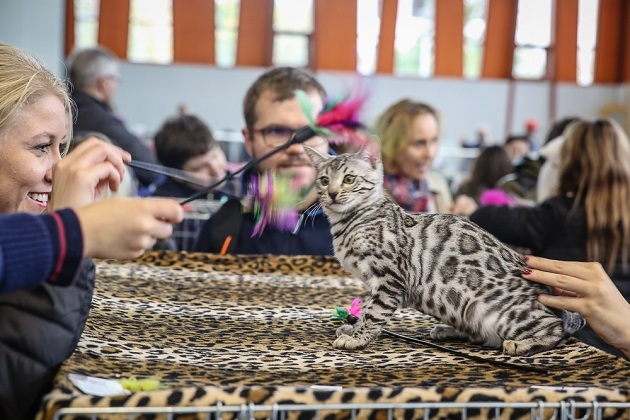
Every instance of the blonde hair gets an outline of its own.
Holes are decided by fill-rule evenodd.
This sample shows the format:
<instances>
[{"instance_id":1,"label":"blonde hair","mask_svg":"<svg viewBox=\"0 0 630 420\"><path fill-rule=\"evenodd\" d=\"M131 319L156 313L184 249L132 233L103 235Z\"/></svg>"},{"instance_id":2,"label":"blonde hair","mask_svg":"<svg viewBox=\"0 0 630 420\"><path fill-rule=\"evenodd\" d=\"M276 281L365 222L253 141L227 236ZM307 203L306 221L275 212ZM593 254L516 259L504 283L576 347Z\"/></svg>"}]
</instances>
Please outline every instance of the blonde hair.
<instances>
[{"instance_id":1,"label":"blonde hair","mask_svg":"<svg viewBox=\"0 0 630 420\"><path fill-rule=\"evenodd\" d=\"M621 127L611 119L600 119L592 122L578 121L571 124L565 132L566 139L562 151L562 158L558 191L561 196L574 196L574 209L583 204L585 210L587 225L587 258L592 261L599 261L610 275L613 271L617 256L620 252L624 270L627 270L627 264L630 247L630 213L626 210L630 199L630 141Z\"/></svg>"},{"instance_id":2,"label":"blonde hair","mask_svg":"<svg viewBox=\"0 0 630 420\"><path fill-rule=\"evenodd\" d=\"M66 136L69 141L72 137L72 126L73 104L69 96L66 84L56 76L39 61L31 55L15 47L0 43L0 138L3 138L16 121L24 108L35 103L42 98L48 95L53 95L61 101L65 108L67 132Z\"/></svg>"},{"instance_id":3,"label":"blonde hair","mask_svg":"<svg viewBox=\"0 0 630 420\"><path fill-rule=\"evenodd\" d=\"M440 128L440 117L438 112L435 108L428 104L407 99L404 99L392 105L377 119L374 130L376 135L380 138L381 146L382 160L385 172L390 173L396 173L398 169L396 162L401 150L407 146L413 140L413 124L415 119L420 115L431 115L435 117Z\"/></svg>"}]
</instances>

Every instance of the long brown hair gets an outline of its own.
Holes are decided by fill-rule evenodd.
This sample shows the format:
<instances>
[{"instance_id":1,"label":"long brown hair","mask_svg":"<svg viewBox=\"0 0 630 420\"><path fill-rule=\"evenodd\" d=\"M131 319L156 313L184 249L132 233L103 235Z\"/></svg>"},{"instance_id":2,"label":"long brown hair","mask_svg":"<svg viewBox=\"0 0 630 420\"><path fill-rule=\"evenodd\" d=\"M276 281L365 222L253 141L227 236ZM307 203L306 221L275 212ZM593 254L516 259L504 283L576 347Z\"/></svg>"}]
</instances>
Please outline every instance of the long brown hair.
<instances>
[{"instance_id":1,"label":"long brown hair","mask_svg":"<svg viewBox=\"0 0 630 420\"><path fill-rule=\"evenodd\" d=\"M570 125L565 132L566 139L563 148L558 192L562 196L575 196L574 207L583 204L586 213L587 229L587 258L592 261L599 261L610 275L613 271L617 256L620 252L624 271L628 268L628 256L630 248L630 213L627 209L630 202L630 141L621 127L611 119L600 119L592 122L586 121L577 121Z\"/></svg>"}]
</instances>

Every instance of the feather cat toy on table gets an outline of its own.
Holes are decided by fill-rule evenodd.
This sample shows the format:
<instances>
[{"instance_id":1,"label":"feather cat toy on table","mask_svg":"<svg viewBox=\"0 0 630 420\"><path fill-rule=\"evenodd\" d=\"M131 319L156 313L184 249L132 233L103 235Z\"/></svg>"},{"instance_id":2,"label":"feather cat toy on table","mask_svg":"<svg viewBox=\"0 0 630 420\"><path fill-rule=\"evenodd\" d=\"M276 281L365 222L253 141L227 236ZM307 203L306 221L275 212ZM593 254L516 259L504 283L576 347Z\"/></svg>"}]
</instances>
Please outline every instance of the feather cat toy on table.
<instances>
[{"instance_id":1,"label":"feather cat toy on table","mask_svg":"<svg viewBox=\"0 0 630 420\"><path fill-rule=\"evenodd\" d=\"M483 345L502 349L506 354L523 356L554 348L568 335L584 326L584 319L577 314L565 311L557 312L538 302L537 295L551 292L547 287L521 278L520 274L525 268L524 257L475 224L461 217L448 214L408 214L383 192L382 164L379 160L364 153L330 156L305 146L306 151L317 170L316 188L323 208L330 222L335 255L343 267L366 284L370 293L366 299L358 323L340 327L333 345L338 348L351 349L364 348L377 337L398 307L411 307L435 317L439 322L430 333L431 338L439 340L464 338Z\"/></svg>"}]
</instances>

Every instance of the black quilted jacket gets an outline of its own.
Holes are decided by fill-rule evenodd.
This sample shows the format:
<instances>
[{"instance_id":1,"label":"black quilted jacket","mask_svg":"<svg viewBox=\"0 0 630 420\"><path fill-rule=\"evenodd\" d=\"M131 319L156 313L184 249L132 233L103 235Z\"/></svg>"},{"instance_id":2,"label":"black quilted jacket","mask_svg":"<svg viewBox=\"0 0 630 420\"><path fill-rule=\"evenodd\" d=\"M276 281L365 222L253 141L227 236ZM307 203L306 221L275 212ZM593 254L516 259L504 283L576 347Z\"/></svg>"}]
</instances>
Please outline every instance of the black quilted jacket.
<instances>
[{"instance_id":1,"label":"black quilted jacket","mask_svg":"<svg viewBox=\"0 0 630 420\"><path fill-rule=\"evenodd\" d=\"M94 287L95 269L92 261L86 258L83 262L74 284L66 287L45 284L30 290L21 290L0 296L0 419L23 420L32 420L35 416L43 396L50 391L53 379L60 366L73 352L84 329L90 307Z\"/></svg>"}]
</instances>

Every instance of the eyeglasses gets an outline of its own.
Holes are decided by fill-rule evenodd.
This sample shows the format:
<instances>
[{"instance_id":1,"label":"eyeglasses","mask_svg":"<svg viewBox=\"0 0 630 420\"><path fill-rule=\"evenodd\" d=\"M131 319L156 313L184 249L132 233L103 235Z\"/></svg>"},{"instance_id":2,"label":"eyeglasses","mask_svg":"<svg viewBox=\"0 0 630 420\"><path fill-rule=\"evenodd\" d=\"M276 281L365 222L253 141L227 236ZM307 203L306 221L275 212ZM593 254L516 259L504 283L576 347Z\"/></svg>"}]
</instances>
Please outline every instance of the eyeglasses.
<instances>
[{"instance_id":1,"label":"eyeglasses","mask_svg":"<svg viewBox=\"0 0 630 420\"><path fill-rule=\"evenodd\" d=\"M276 125L273 125L259 129L254 129L251 131L261 133L264 144L268 147L273 148L283 145L289 141L297 130L288 127ZM320 136L314 136L302 143L315 148L327 143L327 139Z\"/></svg>"}]
</instances>

